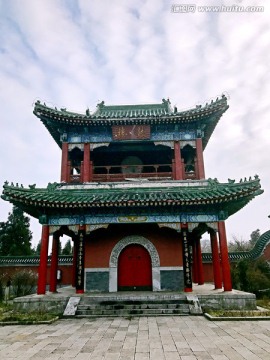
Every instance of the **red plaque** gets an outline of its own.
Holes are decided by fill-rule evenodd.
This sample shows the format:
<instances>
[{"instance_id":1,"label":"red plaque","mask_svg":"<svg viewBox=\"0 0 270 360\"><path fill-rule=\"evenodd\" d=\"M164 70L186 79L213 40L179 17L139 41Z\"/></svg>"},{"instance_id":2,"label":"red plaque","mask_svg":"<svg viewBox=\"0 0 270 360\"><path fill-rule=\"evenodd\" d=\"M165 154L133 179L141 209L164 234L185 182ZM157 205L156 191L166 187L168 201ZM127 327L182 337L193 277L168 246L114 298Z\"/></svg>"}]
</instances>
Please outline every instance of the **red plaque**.
<instances>
[{"instance_id":1,"label":"red plaque","mask_svg":"<svg viewBox=\"0 0 270 360\"><path fill-rule=\"evenodd\" d=\"M137 140L150 139L150 125L118 125L116 126L112 126L112 134L113 140Z\"/></svg>"}]
</instances>

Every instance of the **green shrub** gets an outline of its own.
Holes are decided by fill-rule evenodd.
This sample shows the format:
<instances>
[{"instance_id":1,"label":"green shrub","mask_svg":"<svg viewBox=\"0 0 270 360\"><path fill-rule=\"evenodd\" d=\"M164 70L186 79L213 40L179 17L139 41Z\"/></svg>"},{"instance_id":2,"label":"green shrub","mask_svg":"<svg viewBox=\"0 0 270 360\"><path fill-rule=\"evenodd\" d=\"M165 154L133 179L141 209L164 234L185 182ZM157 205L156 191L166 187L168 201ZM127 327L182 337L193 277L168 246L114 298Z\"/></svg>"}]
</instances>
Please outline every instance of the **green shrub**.
<instances>
[{"instance_id":1,"label":"green shrub","mask_svg":"<svg viewBox=\"0 0 270 360\"><path fill-rule=\"evenodd\" d=\"M12 287L12 291L14 296L17 297L29 295L34 293L36 289L37 279L37 275L35 272L27 270L23 270L18 272L14 274L11 281Z\"/></svg>"},{"instance_id":2,"label":"green shrub","mask_svg":"<svg viewBox=\"0 0 270 360\"><path fill-rule=\"evenodd\" d=\"M0 302L2 302L4 300L5 296L5 290L7 282L9 278L8 274L3 272L0 272Z\"/></svg>"},{"instance_id":3,"label":"green shrub","mask_svg":"<svg viewBox=\"0 0 270 360\"><path fill-rule=\"evenodd\" d=\"M0 302L3 301L4 297L4 278L0 273Z\"/></svg>"},{"instance_id":4,"label":"green shrub","mask_svg":"<svg viewBox=\"0 0 270 360\"><path fill-rule=\"evenodd\" d=\"M234 264L231 269L233 288L244 291L254 293L258 297L266 296L268 291L270 288L270 269L269 265L266 260L261 258L256 260L241 260L236 264Z\"/></svg>"}]
</instances>

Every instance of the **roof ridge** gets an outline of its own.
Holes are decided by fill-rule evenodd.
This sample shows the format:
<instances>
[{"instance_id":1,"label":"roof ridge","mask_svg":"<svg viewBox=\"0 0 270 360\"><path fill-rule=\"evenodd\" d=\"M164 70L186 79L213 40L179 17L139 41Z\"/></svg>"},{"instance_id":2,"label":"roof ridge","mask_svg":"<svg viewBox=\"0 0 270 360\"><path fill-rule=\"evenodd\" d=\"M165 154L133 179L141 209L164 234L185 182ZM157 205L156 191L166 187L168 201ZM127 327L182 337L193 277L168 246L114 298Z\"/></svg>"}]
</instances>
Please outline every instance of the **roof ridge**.
<instances>
[{"instance_id":1,"label":"roof ridge","mask_svg":"<svg viewBox=\"0 0 270 360\"><path fill-rule=\"evenodd\" d=\"M227 98L223 93L220 99L218 96L215 101L213 99L211 102L204 105L197 105L188 109L180 111L177 111L177 108L172 109L170 100L168 98L167 100L163 98L161 103L137 104L119 104L105 105L104 100L97 104L97 109L91 113L87 108L85 114L76 112L69 111L65 108L60 108L54 107L54 108L47 106L45 102L42 104L40 100L35 101L34 111L33 111L35 115L39 116L38 108L43 109L56 114L75 116L86 118L94 118L100 115L107 111L119 111L123 110L130 108L130 110L137 109L145 109L153 107L155 108L159 108L166 111L166 113L160 115L173 115L171 116L183 115L189 113L196 113L209 110L214 107L220 104L223 104L227 106Z\"/></svg>"},{"instance_id":2,"label":"roof ridge","mask_svg":"<svg viewBox=\"0 0 270 360\"><path fill-rule=\"evenodd\" d=\"M219 182L217 178L211 179L213 178L187 181L189 180L169 180L158 183L157 182L145 181L140 182L136 181L120 182L115 183L101 182L77 183L53 182L54 183L49 182L46 188L37 188L36 184L28 185L28 189L21 184L11 182L5 181L3 186L4 190L8 188L11 189L16 189L22 191L33 190L53 192L55 190L65 190L69 191L76 190L86 190L90 189L103 190L114 190L119 191L119 186L125 190L130 189L135 191L147 188L154 192L155 191L160 191L166 188L167 190L176 188L179 189L207 189L209 186L214 187L224 187L247 186L251 184L260 184L260 179L258 175L255 175L253 179L251 176L248 178L241 178L238 183L231 179L228 179L228 182Z\"/></svg>"}]
</instances>

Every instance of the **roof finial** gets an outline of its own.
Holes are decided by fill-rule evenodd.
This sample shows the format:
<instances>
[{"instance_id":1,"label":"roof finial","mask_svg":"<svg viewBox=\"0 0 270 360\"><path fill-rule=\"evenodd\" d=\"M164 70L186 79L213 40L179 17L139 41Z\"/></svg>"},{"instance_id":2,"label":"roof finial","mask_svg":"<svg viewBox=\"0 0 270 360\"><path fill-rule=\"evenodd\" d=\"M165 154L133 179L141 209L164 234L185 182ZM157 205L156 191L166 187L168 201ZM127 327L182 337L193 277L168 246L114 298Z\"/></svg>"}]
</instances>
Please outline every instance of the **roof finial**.
<instances>
[{"instance_id":1,"label":"roof finial","mask_svg":"<svg viewBox=\"0 0 270 360\"><path fill-rule=\"evenodd\" d=\"M101 101L101 102L97 104L97 107L101 108L104 107L105 102L103 101Z\"/></svg>"}]
</instances>

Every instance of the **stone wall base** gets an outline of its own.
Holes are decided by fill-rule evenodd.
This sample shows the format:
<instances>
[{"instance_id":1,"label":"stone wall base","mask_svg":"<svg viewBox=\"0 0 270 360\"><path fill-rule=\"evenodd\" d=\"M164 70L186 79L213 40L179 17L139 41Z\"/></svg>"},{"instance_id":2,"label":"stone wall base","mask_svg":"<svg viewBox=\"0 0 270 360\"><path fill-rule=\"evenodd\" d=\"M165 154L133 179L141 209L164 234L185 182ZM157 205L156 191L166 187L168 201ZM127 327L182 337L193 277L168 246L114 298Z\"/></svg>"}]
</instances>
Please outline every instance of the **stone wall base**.
<instances>
[{"instance_id":1,"label":"stone wall base","mask_svg":"<svg viewBox=\"0 0 270 360\"><path fill-rule=\"evenodd\" d=\"M194 293L197 297L203 312L207 312L209 310L256 310L256 296L250 293L238 292L232 291L234 292L221 292L214 294L204 294ZM14 299L14 309L22 312L47 312L55 314L63 314L70 297L76 296L73 288L70 292L46 293L46 295L31 295ZM103 297L107 300L122 301L126 298L136 300L153 299L161 301L171 299L175 300L182 296L187 296L183 292L163 291L157 292L137 292L123 293L119 292L111 293L99 293L93 294L87 293L78 296L92 297L93 299Z\"/></svg>"},{"instance_id":2,"label":"stone wall base","mask_svg":"<svg viewBox=\"0 0 270 360\"><path fill-rule=\"evenodd\" d=\"M39 312L46 313L44 312L55 314L63 314L69 299L69 296L64 296L59 295L59 297L55 296L45 295L33 295L31 296L27 296L14 299L14 310L21 312Z\"/></svg>"},{"instance_id":3,"label":"stone wall base","mask_svg":"<svg viewBox=\"0 0 270 360\"><path fill-rule=\"evenodd\" d=\"M232 293L220 293L215 295L197 295L201 306L204 312L208 310L222 310L220 309L229 310L256 310L256 298L255 294L247 293L236 294Z\"/></svg>"}]
</instances>

